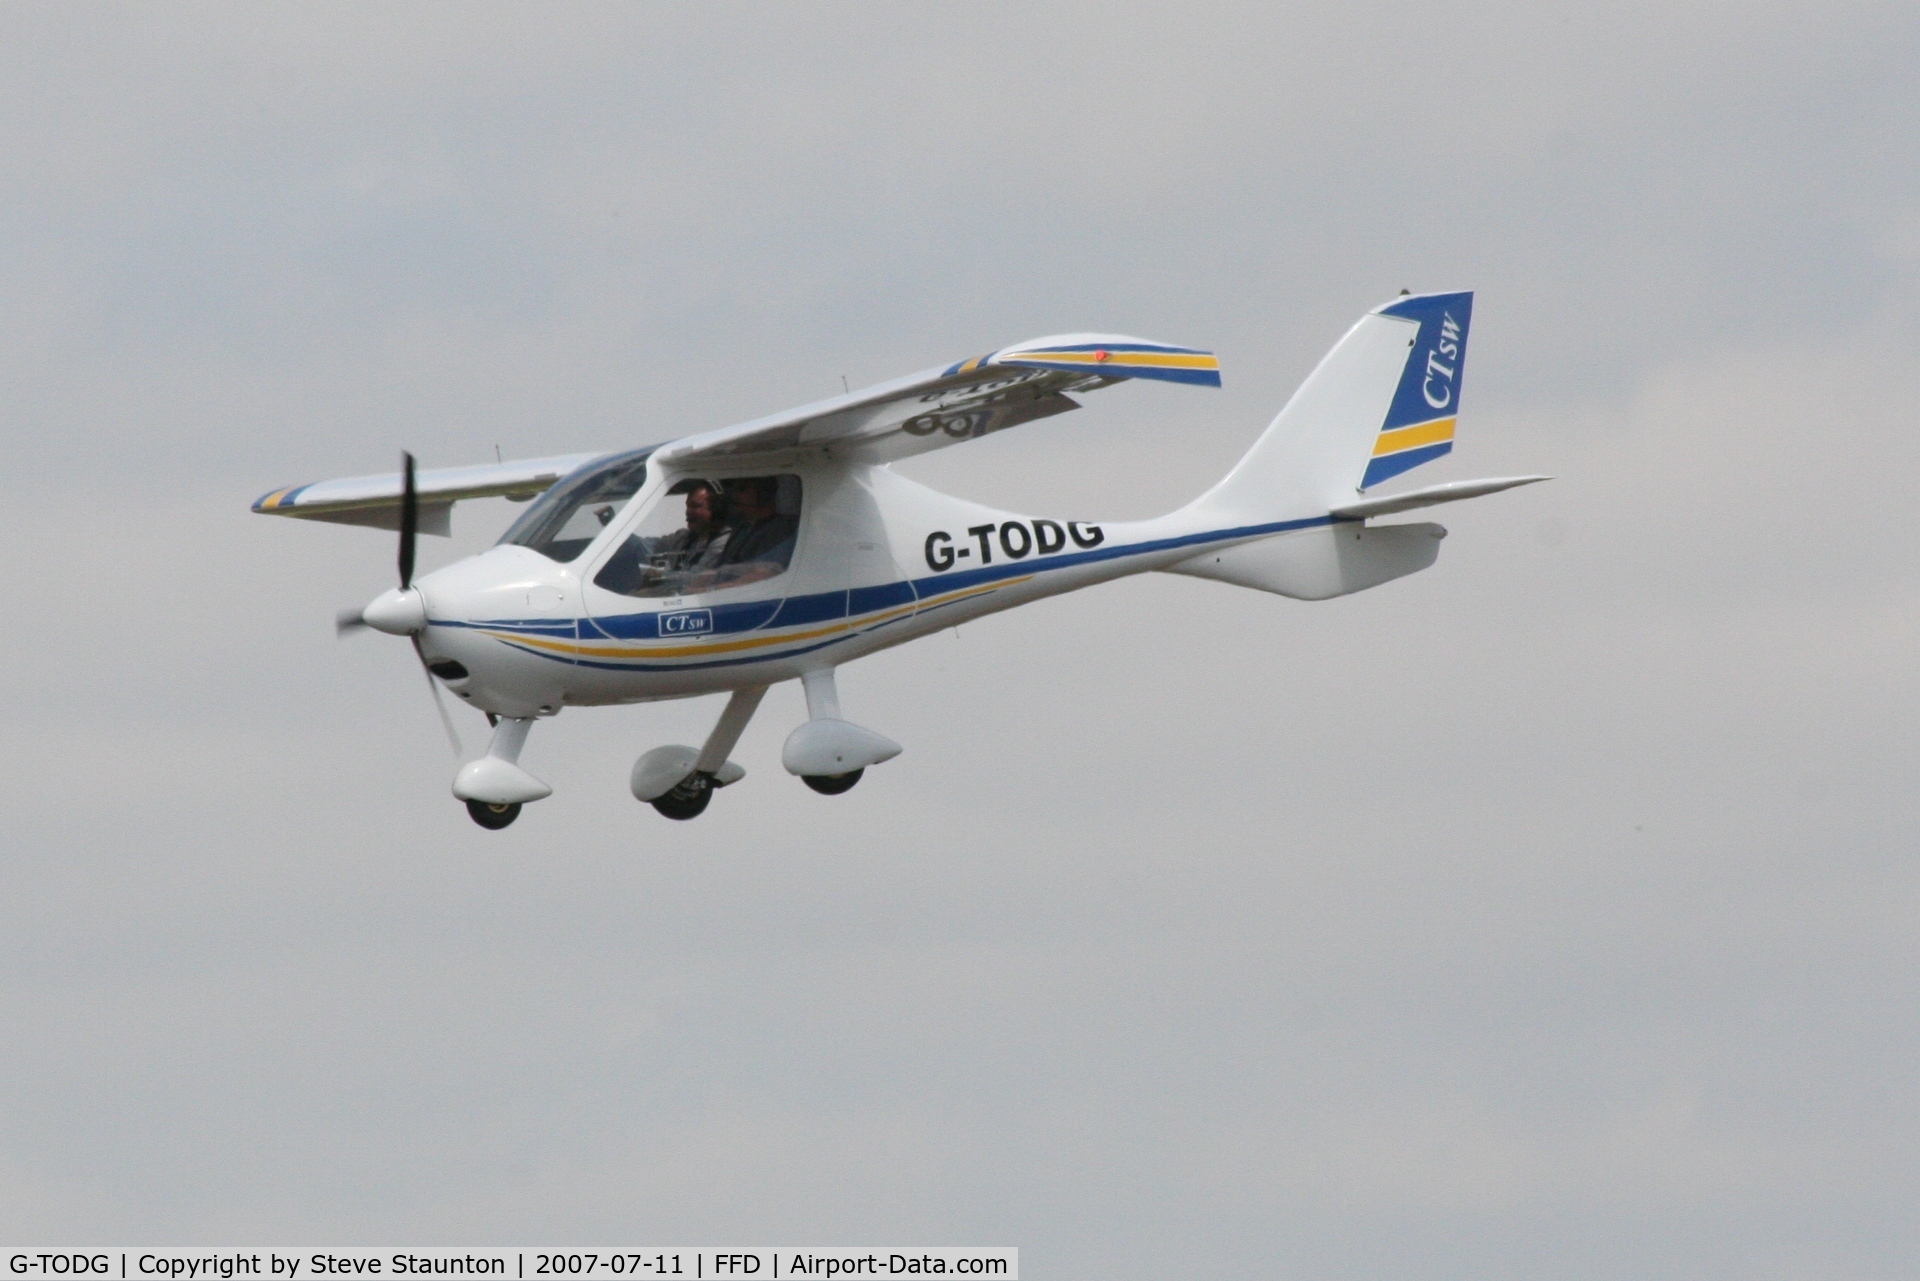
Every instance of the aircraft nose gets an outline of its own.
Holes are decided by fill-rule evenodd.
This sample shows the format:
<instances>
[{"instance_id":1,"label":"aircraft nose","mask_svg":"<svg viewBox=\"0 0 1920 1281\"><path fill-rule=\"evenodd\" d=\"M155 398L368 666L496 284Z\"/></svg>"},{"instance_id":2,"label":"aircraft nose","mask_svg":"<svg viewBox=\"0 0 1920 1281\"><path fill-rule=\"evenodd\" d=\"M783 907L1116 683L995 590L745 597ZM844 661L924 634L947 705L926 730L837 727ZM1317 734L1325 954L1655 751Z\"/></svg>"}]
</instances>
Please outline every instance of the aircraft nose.
<instances>
[{"instance_id":1,"label":"aircraft nose","mask_svg":"<svg viewBox=\"0 0 1920 1281\"><path fill-rule=\"evenodd\" d=\"M404 590L389 589L362 610L361 618L367 625L383 632L395 635L412 635L424 630L428 622L424 600L418 589L410 587Z\"/></svg>"}]
</instances>

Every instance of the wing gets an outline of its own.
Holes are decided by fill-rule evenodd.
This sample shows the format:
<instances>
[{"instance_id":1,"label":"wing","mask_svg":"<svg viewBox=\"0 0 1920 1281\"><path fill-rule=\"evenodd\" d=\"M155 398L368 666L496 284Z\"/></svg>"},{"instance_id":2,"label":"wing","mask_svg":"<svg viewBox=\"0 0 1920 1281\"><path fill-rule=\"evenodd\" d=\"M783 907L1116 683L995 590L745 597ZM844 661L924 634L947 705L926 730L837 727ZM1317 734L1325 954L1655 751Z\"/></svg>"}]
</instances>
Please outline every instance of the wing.
<instances>
[{"instance_id":1,"label":"wing","mask_svg":"<svg viewBox=\"0 0 1920 1281\"><path fill-rule=\"evenodd\" d=\"M807 447L822 448L835 457L878 463L896 460L1080 407L1073 396L1131 378L1220 386L1218 360L1210 352L1149 342L1120 335L1072 334L1038 339L978 357L738 425L687 437L662 447L656 457L677 466L726 463Z\"/></svg>"},{"instance_id":2,"label":"wing","mask_svg":"<svg viewBox=\"0 0 1920 1281\"><path fill-rule=\"evenodd\" d=\"M519 501L532 498L572 471L605 454L587 453L464 467L417 471L416 476L420 531L445 536L450 533L450 513L453 503L462 499L502 496ZM253 503L255 512L398 530L402 482L398 472L391 474L332 480L277 489Z\"/></svg>"},{"instance_id":3,"label":"wing","mask_svg":"<svg viewBox=\"0 0 1920 1281\"><path fill-rule=\"evenodd\" d=\"M1105 334L1069 334L1040 339L751 422L687 437L661 447L654 457L677 465L733 463L805 447L825 448L835 456L884 463L1080 407L1072 396L1134 378L1219 387L1218 360L1209 352ZM535 496L578 467L608 455L589 453L417 472L420 531L446 536L452 504L462 499L499 496L522 500ZM325 481L277 489L252 504L256 512L397 530L402 479L395 473Z\"/></svg>"}]
</instances>

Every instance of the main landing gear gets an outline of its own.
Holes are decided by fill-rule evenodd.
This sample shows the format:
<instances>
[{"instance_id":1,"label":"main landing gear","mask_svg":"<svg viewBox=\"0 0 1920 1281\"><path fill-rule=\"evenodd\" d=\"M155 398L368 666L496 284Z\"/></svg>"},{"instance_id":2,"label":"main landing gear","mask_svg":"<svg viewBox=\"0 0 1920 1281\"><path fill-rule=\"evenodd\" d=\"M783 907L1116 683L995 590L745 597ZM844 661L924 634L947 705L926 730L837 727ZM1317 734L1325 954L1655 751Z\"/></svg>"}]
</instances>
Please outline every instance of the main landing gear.
<instances>
[{"instance_id":1,"label":"main landing gear","mask_svg":"<svg viewBox=\"0 0 1920 1281\"><path fill-rule=\"evenodd\" d=\"M817 793L832 796L850 791L860 780L866 767L886 761L901 752L900 746L881 735L841 719L833 668L826 668L806 673L802 678L810 719L791 734L783 747L783 765Z\"/></svg>"},{"instance_id":2,"label":"main landing gear","mask_svg":"<svg viewBox=\"0 0 1920 1281\"><path fill-rule=\"evenodd\" d=\"M465 805L474 822L489 830L500 830L512 824L520 814L522 807L521 803L497 804L470 799Z\"/></svg>"},{"instance_id":3,"label":"main landing gear","mask_svg":"<svg viewBox=\"0 0 1920 1281\"><path fill-rule=\"evenodd\" d=\"M714 782L711 776L697 771L664 793L650 802L657 812L670 819L683 821L692 819L704 812L711 800L714 789Z\"/></svg>"},{"instance_id":4,"label":"main landing gear","mask_svg":"<svg viewBox=\"0 0 1920 1281\"><path fill-rule=\"evenodd\" d=\"M699 750L680 745L668 745L648 751L635 762L629 783L635 798L650 804L665 818L684 821L697 817L708 807L714 791L738 781L746 774L742 767L727 759L765 694L765 685L735 690L705 745Z\"/></svg>"},{"instance_id":5,"label":"main landing gear","mask_svg":"<svg viewBox=\"0 0 1920 1281\"><path fill-rule=\"evenodd\" d=\"M700 816L711 802L713 792L744 777L745 770L727 759L765 694L766 686L741 689L733 694L705 745L699 751L679 744L660 747L647 752L634 763L630 783L633 795L667 818L683 821ZM833 670L825 667L802 676L810 719L791 734L783 747L782 764L816 793L832 796L848 792L860 781L866 768L897 756L902 748L885 737L841 719Z\"/></svg>"}]
</instances>

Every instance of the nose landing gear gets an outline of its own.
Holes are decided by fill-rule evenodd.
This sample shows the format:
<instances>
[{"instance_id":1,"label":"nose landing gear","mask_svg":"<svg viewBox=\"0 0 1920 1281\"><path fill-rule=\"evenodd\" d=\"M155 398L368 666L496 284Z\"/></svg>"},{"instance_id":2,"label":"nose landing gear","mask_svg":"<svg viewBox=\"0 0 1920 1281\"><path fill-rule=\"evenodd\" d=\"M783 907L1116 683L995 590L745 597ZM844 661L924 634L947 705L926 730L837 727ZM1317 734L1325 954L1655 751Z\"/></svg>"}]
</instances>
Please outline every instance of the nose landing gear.
<instances>
[{"instance_id":1,"label":"nose landing gear","mask_svg":"<svg viewBox=\"0 0 1920 1281\"><path fill-rule=\"evenodd\" d=\"M498 717L487 755L463 765L457 774L452 789L456 798L466 803L469 814L477 824L489 830L500 830L516 820L523 804L549 796L552 789L520 768L516 763L532 723L530 717Z\"/></svg>"}]
</instances>

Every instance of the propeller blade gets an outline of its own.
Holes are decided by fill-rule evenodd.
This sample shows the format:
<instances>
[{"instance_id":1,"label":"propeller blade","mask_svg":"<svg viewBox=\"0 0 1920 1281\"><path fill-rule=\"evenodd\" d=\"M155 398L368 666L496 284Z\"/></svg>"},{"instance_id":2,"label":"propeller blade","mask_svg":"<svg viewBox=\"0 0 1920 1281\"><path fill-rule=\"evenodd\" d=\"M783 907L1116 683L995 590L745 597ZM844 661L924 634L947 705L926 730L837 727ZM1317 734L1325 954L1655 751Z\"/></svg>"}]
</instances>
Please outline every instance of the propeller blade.
<instances>
[{"instance_id":1,"label":"propeller blade","mask_svg":"<svg viewBox=\"0 0 1920 1281\"><path fill-rule=\"evenodd\" d=\"M415 461L410 452L403 452L403 488L400 517L400 537L398 557L400 587L403 592L410 587L415 565L415 549L418 526L418 505L415 475Z\"/></svg>"},{"instance_id":2,"label":"propeller blade","mask_svg":"<svg viewBox=\"0 0 1920 1281\"><path fill-rule=\"evenodd\" d=\"M428 666L419 636L411 637L416 654L419 659L456 761L465 761L464 748L447 709L439 683Z\"/></svg>"},{"instance_id":3,"label":"propeller blade","mask_svg":"<svg viewBox=\"0 0 1920 1281\"><path fill-rule=\"evenodd\" d=\"M337 612L335 620L336 635L339 639L352 632L365 629L367 625L360 609L350 609Z\"/></svg>"}]
</instances>

